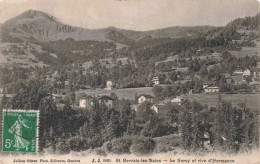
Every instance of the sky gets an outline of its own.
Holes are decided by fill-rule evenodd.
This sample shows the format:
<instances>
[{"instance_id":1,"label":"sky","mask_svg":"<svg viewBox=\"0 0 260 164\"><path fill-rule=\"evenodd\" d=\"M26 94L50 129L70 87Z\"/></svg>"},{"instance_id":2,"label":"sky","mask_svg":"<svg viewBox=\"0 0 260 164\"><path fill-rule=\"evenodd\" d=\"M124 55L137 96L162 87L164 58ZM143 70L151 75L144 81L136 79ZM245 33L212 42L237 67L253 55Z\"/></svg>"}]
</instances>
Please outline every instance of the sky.
<instances>
[{"instance_id":1,"label":"sky","mask_svg":"<svg viewBox=\"0 0 260 164\"><path fill-rule=\"evenodd\" d=\"M239 17L252 16L260 11L260 0L0 0L0 24L11 18L16 16L29 9L33 9L40 10L54 16L55 17L66 24L92 29L101 28L112 26L119 28L133 30L138 30L143 31L157 29L174 26L197 26L201 25L220 26L224 26L229 22Z\"/></svg>"}]
</instances>

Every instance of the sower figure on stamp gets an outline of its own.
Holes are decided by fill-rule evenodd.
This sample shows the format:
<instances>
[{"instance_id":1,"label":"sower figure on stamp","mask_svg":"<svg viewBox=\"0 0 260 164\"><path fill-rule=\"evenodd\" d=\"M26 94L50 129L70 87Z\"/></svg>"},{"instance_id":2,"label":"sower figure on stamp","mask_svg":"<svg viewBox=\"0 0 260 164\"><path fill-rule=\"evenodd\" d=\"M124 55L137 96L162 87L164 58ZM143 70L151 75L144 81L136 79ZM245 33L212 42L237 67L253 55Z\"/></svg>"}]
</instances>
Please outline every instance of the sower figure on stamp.
<instances>
[{"instance_id":1,"label":"sower figure on stamp","mask_svg":"<svg viewBox=\"0 0 260 164\"><path fill-rule=\"evenodd\" d=\"M18 152L20 149L24 149L25 148L27 152L28 149L28 145L29 147L30 142L20 136L22 136L22 129L25 128L30 129L32 128L28 126L25 124L29 121L25 119L24 119L21 114L18 117L18 119L9 130L9 132L15 135L15 137L14 135L15 140L14 146Z\"/></svg>"}]
</instances>

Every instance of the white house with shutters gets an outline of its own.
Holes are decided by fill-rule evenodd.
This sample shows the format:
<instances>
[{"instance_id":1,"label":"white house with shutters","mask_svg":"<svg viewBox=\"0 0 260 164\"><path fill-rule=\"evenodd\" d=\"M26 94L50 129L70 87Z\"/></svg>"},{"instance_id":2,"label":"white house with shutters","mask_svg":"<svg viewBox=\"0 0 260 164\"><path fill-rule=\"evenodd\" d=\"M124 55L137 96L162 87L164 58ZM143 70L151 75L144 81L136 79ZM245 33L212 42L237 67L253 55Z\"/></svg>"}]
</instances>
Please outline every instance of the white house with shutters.
<instances>
[{"instance_id":1,"label":"white house with shutters","mask_svg":"<svg viewBox=\"0 0 260 164\"><path fill-rule=\"evenodd\" d=\"M219 87L215 86L209 86L205 88L204 89L205 93L214 93L219 92Z\"/></svg>"},{"instance_id":2,"label":"white house with shutters","mask_svg":"<svg viewBox=\"0 0 260 164\"><path fill-rule=\"evenodd\" d=\"M82 108L89 108L94 105L94 101L93 98L89 97L85 98L81 98L79 101L79 107Z\"/></svg>"}]
</instances>

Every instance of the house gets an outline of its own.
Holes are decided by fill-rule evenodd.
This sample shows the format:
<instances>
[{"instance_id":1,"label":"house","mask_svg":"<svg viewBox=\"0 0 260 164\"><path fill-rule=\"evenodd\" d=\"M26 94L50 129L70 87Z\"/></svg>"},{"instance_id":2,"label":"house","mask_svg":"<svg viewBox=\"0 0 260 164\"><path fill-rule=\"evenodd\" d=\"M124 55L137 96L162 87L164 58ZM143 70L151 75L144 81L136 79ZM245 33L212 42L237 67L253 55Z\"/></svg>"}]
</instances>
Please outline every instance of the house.
<instances>
[{"instance_id":1,"label":"house","mask_svg":"<svg viewBox=\"0 0 260 164\"><path fill-rule=\"evenodd\" d=\"M105 90L112 90L113 89L115 85L113 81L109 80L106 82L106 86Z\"/></svg>"},{"instance_id":2,"label":"house","mask_svg":"<svg viewBox=\"0 0 260 164\"><path fill-rule=\"evenodd\" d=\"M65 86L68 86L69 84L69 80L66 80L64 83Z\"/></svg>"},{"instance_id":3,"label":"house","mask_svg":"<svg viewBox=\"0 0 260 164\"><path fill-rule=\"evenodd\" d=\"M134 110L136 113L138 110L138 108L139 104L134 104L130 106L132 110Z\"/></svg>"},{"instance_id":4,"label":"house","mask_svg":"<svg viewBox=\"0 0 260 164\"><path fill-rule=\"evenodd\" d=\"M214 93L219 92L219 87L215 86L209 86L204 89L205 93Z\"/></svg>"},{"instance_id":5,"label":"house","mask_svg":"<svg viewBox=\"0 0 260 164\"><path fill-rule=\"evenodd\" d=\"M253 86L260 86L260 82L258 81L253 81L248 83L250 84L248 85Z\"/></svg>"},{"instance_id":6,"label":"house","mask_svg":"<svg viewBox=\"0 0 260 164\"><path fill-rule=\"evenodd\" d=\"M188 71L188 67L178 68L179 67L175 68L177 67L172 67L172 71L173 69L176 73L177 72L183 73Z\"/></svg>"},{"instance_id":7,"label":"house","mask_svg":"<svg viewBox=\"0 0 260 164\"><path fill-rule=\"evenodd\" d=\"M239 44L243 43L243 40L232 40L232 43L235 44Z\"/></svg>"},{"instance_id":8,"label":"house","mask_svg":"<svg viewBox=\"0 0 260 164\"><path fill-rule=\"evenodd\" d=\"M220 74L222 75L226 78L224 79L230 79L231 77L232 76L228 73L222 73L224 74Z\"/></svg>"},{"instance_id":9,"label":"house","mask_svg":"<svg viewBox=\"0 0 260 164\"><path fill-rule=\"evenodd\" d=\"M260 73L260 68L254 67L256 68L252 68L251 72L252 76L252 80L258 81L258 80L260 76L259 71Z\"/></svg>"},{"instance_id":10,"label":"house","mask_svg":"<svg viewBox=\"0 0 260 164\"><path fill-rule=\"evenodd\" d=\"M177 96L170 101L173 103L177 103L175 104L181 105L184 99L180 96Z\"/></svg>"},{"instance_id":11,"label":"house","mask_svg":"<svg viewBox=\"0 0 260 164\"><path fill-rule=\"evenodd\" d=\"M211 143L210 140L210 134L207 132L206 131L203 135L203 138L202 136L201 141L204 146L205 147L209 147Z\"/></svg>"},{"instance_id":12,"label":"house","mask_svg":"<svg viewBox=\"0 0 260 164\"><path fill-rule=\"evenodd\" d=\"M63 95L56 94L52 94L53 99L55 103L60 103L62 101L63 97Z\"/></svg>"},{"instance_id":13,"label":"house","mask_svg":"<svg viewBox=\"0 0 260 164\"><path fill-rule=\"evenodd\" d=\"M160 84L160 82L159 77L155 76L154 76L152 80L153 84L156 85Z\"/></svg>"},{"instance_id":14,"label":"house","mask_svg":"<svg viewBox=\"0 0 260 164\"><path fill-rule=\"evenodd\" d=\"M160 103L152 105L151 108L151 110L153 110L157 113L159 113L159 110L162 109L162 108L165 104L162 102L160 102Z\"/></svg>"},{"instance_id":15,"label":"house","mask_svg":"<svg viewBox=\"0 0 260 164\"><path fill-rule=\"evenodd\" d=\"M147 95L143 94L139 96L138 99L138 103L140 104L144 102L148 102L153 103L153 97L151 95Z\"/></svg>"},{"instance_id":16,"label":"house","mask_svg":"<svg viewBox=\"0 0 260 164\"><path fill-rule=\"evenodd\" d=\"M192 95L194 91L192 89L188 91L188 95Z\"/></svg>"},{"instance_id":17,"label":"house","mask_svg":"<svg viewBox=\"0 0 260 164\"><path fill-rule=\"evenodd\" d=\"M253 74L253 78L259 78L259 72L257 71L255 71L251 74Z\"/></svg>"},{"instance_id":18,"label":"house","mask_svg":"<svg viewBox=\"0 0 260 164\"><path fill-rule=\"evenodd\" d=\"M232 73L235 75L239 75L243 74L243 70L241 69L237 69Z\"/></svg>"},{"instance_id":19,"label":"house","mask_svg":"<svg viewBox=\"0 0 260 164\"><path fill-rule=\"evenodd\" d=\"M91 89L91 86L85 85L86 86L81 86L79 90L82 91L82 90Z\"/></svg>"},{"instance_id":20,"label":"house","mask_svg":"<svg viewBox=\"0 0 260 164\"><path fill-rule=\"evenodd\" d=\"M257 68L260 68L260 62L257 62Z\"/></svg>"},{"instance_id":21,"label":"house","mask_svg":"<svg viewBox=\"0 0 260 164\"><path fill-rule=\"evenodd\" d=\"M55 71L54 71L53 75L56 76L60 75L59 74L59 71L57 70Z\"/></svg>"},{"instance_id":22,"label":"house","mask_svg":"<svg viewBox=\"0 0 260 164\"><path fill-rule=\"evenodd\" d=\"M202 49L199 49L195 51L199 52L202 51L200 50Z\"/></svg>"},{"instance_id":23,"label":"house","mask_svg":"<svg viewBox=\"0 0 260 164\"><path fill-rule=\"evenodd\" d=\"M203 89L207 88L209 85L207 84L203 84Z\"/></svg>"},{"instance_id":24,"label":"house","mask_svg":"<svg viewBox=\"0 0 260 164\"><path fill-rule=\"evenodd\" d=\"M66 105L61 103L57 103L56 105L57 109L62 110Z\"/></svg>"},{"instance_id":25,"label":"house","mask_svg":"<svg viewBox=\"0 0 260 164\"><path fill-rule=\"evenodd\" d=\"M158 106L157 105L153 105L151 108L151 110L154 110L157 114L158 112Z\"/></svg>"},{"instance_id":26,"label":"house","mask_svg":"<svg viewBox=\"0 0 260 164\"><path fill-rule=\"evenodd\" d=\"M160 105L154 104L155 105L151 106L151 110L154 110L157 114L159 110L158 110L160 107Z\"/></svg>"},{"instance_id":27,"label":"house","mask_svg":"<svg viewBox=\"0 0 260 164\"><path fill-rule=\"evenodd\" d=\"M103 104L107 107L111 109L112 108L114 107L114 99L112 97L108 96L104 95L106 96L102 96L98 98L97 98L99 105Z\"/></svg>"},{"instance_id":28,"label":"house","mask_svg":"<svg viewBox=\"0 0 260 164\"><path fill-rule=\"evenodd\" d=\"M92 97L87 97L85 98L81 98L79 101L79 107L84 108L88 108L94 105L94 102Z\"/></svg>"},{"instance_id":29,"label":"house","mask_svg":"<svg viewBox=\"0 0 260 164\"><path fill-rule=\"evenodd\" d=\"M243 76L250 76L251 75L251 71L249 69L245 69L243 72Z\"/></svg>"}]
</instances>

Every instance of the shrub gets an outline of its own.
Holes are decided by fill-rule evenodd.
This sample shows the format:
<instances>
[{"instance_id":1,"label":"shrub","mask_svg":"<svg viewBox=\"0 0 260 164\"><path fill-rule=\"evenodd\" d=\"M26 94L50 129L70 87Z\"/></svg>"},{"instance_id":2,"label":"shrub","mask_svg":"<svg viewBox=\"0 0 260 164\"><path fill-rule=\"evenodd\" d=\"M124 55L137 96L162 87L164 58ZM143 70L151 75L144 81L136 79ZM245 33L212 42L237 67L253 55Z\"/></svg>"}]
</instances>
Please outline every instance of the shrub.
<instances>
[{"instance_id":1,"label":"shrub","mask_svg":"<svg viewBox=\"0 0 260 164\"><path fill-rule=\"evenodd\" d=\"M111 152L117 154L129 154L130 152L130 147L132 143L132 138L129 136L125 136L120 138L114 139L110 142L112 143Z\"/></svg>"},{"instance_id":2,"label":"shrub","mask_svg":"<svg viewBox=\"0 0 260 164\"><path fill-rule=\"evenodd\" d=\"M151 154L153 151L155 147L156 143L152 139L145 137L138 137L133 140L133 144L131 145L130 150L131 152L138 155Z\"/></svg>"},{"instance_id":3,"label":"shrub","mask_svg":"<svg viewBox=\"0 0 260 164\"><path fill-rule=\"evenodd\" d=\"M179 147L180 147L180 143L182 142L181 137L172 135L168 135L170 136L165 136L156 138L154 139L156 143L156 146L154 151L155 153L168 152L174 150Z\"/></svg>"},{"instance_id":4,"label":"shrub","mask_svg":"<svg viewBox=\"0 0 260 164\"><path fill-rule=\"evenodd\" d=\"M112 146L112 145L111 141L106 141L101 148L103 149L101 150L104 150L106 152L111 152Z\"/></svg>"},{"instance_id":5,"label":"shrub","mask_svg":"<svg viewBox=\"0 0 260 164\"><path fill-rule=\"evenodd\" d=\"M70 153L70 145L64 140L62 139L58 141L56 145L56 152L60 154L66 154Z\"/></svg>"},{"instance_id":6,"label":"shrub","mask_svg":"<svg viewBox=\"0 0 260 164\"><path fill-rule=\"evenodd\" d=\"M96 154L100 156L107 156L106 152L102 149L101 148L97 148L95 151Z\"/></svg>"},{"instance_id":7,"label":"shrub","mask_svg":"<svg viewBox=\"0 0 260 164\"><path fill-rule=\"evenodd\" d=\"M89 147L85 138L81 137L75 137L77 136L73 137L72 137L68 139L68 143L70 147L70 150L75 151L79 151L88 149Z\"/></svg>"}]
</instances>

